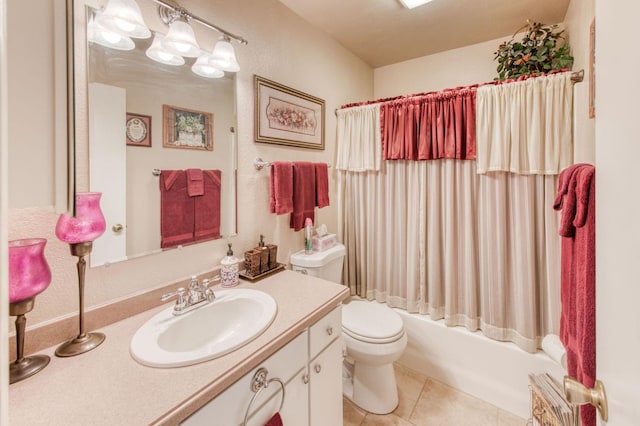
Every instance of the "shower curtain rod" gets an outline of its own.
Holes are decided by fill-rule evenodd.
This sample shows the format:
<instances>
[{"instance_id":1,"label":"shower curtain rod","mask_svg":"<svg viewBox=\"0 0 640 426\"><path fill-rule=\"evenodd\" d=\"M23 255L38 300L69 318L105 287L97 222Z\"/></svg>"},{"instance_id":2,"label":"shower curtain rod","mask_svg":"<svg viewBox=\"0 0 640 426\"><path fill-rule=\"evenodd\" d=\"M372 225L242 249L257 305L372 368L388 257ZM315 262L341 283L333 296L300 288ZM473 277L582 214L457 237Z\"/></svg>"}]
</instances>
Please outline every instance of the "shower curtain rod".
<instances>
[{"instance_id":1,"label":"shower curtain rod","mask_svg":"<svg viewBox=\"0 0 640 426\"><path fill-rule=\"evenodd\" d=\"M344 109L356 106L368 105L402 99L404 99L432 94L442 92L449 90L455 90L464 89L494 84L508 84L512 82L523 81L521 80L515 80L506 82L494 81L466 86L462 86L452 89L446 89L439 91L434 91L393 97L387 98L383 98L371 101L366 101L346 104L334 110L336 116L339 109ZM582 82L584 79L584 69L571 73L571 80L573 83ZM555 72L546 74L549 75L555 74ZM532 78L536 78L534 77L527 77L523 79Z\"/></svg>"}]
</instances>

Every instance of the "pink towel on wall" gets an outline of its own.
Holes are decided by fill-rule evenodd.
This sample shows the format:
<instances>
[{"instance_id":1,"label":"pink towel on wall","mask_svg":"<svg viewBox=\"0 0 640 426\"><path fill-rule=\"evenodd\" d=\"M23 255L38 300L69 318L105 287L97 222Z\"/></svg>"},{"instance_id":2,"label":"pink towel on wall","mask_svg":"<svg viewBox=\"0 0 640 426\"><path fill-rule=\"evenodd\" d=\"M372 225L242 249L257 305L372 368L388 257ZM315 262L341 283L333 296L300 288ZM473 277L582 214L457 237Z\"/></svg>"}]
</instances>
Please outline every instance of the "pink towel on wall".
<instances>
[{"instance_id":1,"label":"pink towel on wall","mask_svg":"<svg viewBox=\"0 0 640 426\"><path fill-rule=\"evenodd\" d=\"M320 208L322 208L330 205L329 194L329 189L328 166L326 163L315 163L316 191L316 201L315 205Z\"/></svg>"},{"instance_id":2,"label":"pink towel on wall","mask_svg":"<svg viewBox=\"0 0 640 426\"><path fill-rule=\"evenodd\" d=\"M187 192L190 197L198 196L202 196L204 194L204 190L203 171L200 169L186 169L187 177Z\"/></svg>"},{"instance_id":3,"label":"pink towel on wall","mask_svg":"<svg viewBox=\"0 0 640 426\"><path fill-rule=\"evenodd\" d=\"M163 170L160 175L161 211L161 248L173 247L193 241L194 235L194 206L193 199L188 196L187 191L187 183L186 172L179 170Z\"/></svg>"},{"instance_id":4,"label":"pink towel on wall","mask_svg":"<svg viewBox=\"0 0 640 426\"><path fill-rule=\"evenodd\" d=\"M276 161L271 163L270 174L270 212L279 215L293 212L293 168L292 163Z\"/></svg>"},{"instance_id":5,"label":"pink towel on wall","mask_svg":"<svg viewBox=\"0 0 640 426\"><path fill-rule=\"evenodd\" d=\"M266 426L283 426L283 422L281 417L279 413L275 413L265 425Z\"/></svg>"},{"instance_id":6,"label":"pink towel on wall","mask_svg":"<svg viewBox=\"0 0 640 426\"><path fill-rule=\"evenodd\" d=\"M560 338L567 351L567 373L589 388L593 387L596 377L595 304L595 168L585 163L576 167L569 167L561 172L558 197L563 198L553 207L562 211L561 229L562 241L561 290L562 307L560 329ZM594 426L596 422L596 411L592 405L584 405L579 409L583 426Z\"/></svg>"},{"instance_id":7,"label":"pink towel on wall","mask_svg":"<svg viewBox=\"0 0 640 426\"><path fill-rule=\"evenodd\" d=\"M221 185L221 170L205 170L203 173L203 195L194 198L194 241L203 241L220 237L220 227Z\"/></svg>"},{"instance_id":8,"label":"pink towel on wall","mask_svg":"<svg viewBox=\"0 0 640 426\"><path fill-rule=\"evenodd\" d=\"M293 162L293 209L290 220L290 227L297 231L301 230L304 226L305 219L310 218L313 222L315 219L314 214L314 210L316 202L316 186L315 167L313 163L307 162Z\"/></svg>"}]
</instances>

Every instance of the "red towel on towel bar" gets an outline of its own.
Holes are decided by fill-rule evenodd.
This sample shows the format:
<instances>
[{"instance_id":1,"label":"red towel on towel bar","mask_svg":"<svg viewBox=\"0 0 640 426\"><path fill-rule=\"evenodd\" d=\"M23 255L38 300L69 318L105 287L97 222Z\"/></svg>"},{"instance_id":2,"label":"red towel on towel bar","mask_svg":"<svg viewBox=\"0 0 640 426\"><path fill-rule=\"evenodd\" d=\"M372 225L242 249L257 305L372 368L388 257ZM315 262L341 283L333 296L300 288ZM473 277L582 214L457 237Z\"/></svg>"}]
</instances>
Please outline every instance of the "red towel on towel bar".
<instances>
[{"instance_id":1,"label":"red towel on towel bar","mask_svg":"<svg viewBox=\"0 0 640 426\"><path fill-rule=\"evenodd\" d=\"M556 210L562 210L560 235L562 235L561 292L562 307L560 329L560 338L567 351L567 372L590 389L594 386L596 377L595 322L595 168L587 163L567 168L560 175L558 198L554 206ZM596 422L595 408L590 405L582 405L580 411L583 426L594 426Z\"/></svg>"},{"instance_id":2,"label":"red towel on towel bar","mask_svg":"<svg viewBox=\"0 0 640 426\"><path fill-rule=\"evenodd\" d=\"M316 191L316 201L315 205L320 208L322 208L330 205L329 194L329 189L328 166L326 163L315 163Z\"/></svg>"},{"instance_id":3,"label":"red towel on towel bar","mask_svg":"<svg viewBox=\"0 0 640 426\"><path fill-rule=\"evenodd\" d=\"M203 170L203 195L193 198L194 202L194 241L202 241L220 237L220 226L221 186L221 170Z\"/></svg>"},{"instance_id":4,"label":"red towel on towel bar","mask_svg":"<svg viewBox=\"0 0 640 426\"><path fill-rule=\"evenodd\" d=\"M314 222L314 211L316 203L316 186L315 167L313 163L307 162L293 162L293 209L290 220L290 227L297 231L301 230L304 226L305 219L309 218Z\"/></svg>"},{"instance_id":5,"label":"red towel on towel bar","mask_svg":"<svg viewBox=\"0 0 640 426\"><path fill-rule=\"evenodd\" d=\"M193 199L188 196L187 191L187 182L186 173L181 170L162 170L159 181L161 197L161 248L173 247L193 241L194 235L194 206Z\"/></svg>"},{"instance_id":6,"label":"red towel on towel bar","mask_svg":"<svg viewBox=\"0 0 640 426\"><path fill-rule=\"evenodd\" d=\"M270 212L279 215L293 212L293 168L292 163L276 161L271 163L270 174Z\"/></svg>"}]
</instances>

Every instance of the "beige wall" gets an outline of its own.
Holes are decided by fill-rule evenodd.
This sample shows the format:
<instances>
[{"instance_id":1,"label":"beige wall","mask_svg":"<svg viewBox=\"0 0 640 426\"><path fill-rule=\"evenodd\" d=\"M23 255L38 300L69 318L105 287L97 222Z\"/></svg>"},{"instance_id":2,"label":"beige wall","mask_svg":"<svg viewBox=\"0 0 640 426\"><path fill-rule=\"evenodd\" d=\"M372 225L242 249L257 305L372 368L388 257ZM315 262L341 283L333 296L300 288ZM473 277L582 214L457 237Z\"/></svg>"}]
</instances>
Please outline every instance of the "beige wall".
<instances>
[{"instance_id":1,"label":"beige wall","mask_svg":"<svg viewBox=\"0 0 640 426\"><path fill-rule=\"evenodd\" d=\"M195 14L212 20L215 24L245 37L250 43L246 46L237 46L236 51L242 70L237 74L238 168L238 236L231 240L238 255L256 244L261 233L267 241L279 245L279 260L287 263L289 254L302 248L302 235L289 229L287 217L268 214L268 170L256 171L251 163L257 156L267 160L302 160L335 163L335 108L357 99L370 99L373 95L373 74L371 68L321 32L316 31L276 0L244 0L240 1L184 0L180 4ZM59 317L77 315L77 282L74 259L69 253L69 248L55 238L54 229L57 218L53 206L53 106L54 102L53 71L53 5L60 8L63 2L50 0L42 8L34 8L27 2L10 2L8 19L10 23L9 78L10 137L9 142L10 167L9 239L37 236L48 238L46 253L53 275L51 286L37 298L34 311L29 315L28 327ZM320 151L261 144L253 142L253 74L259 75L324 99L326 103L325 151ZM87 309L212 269L226 253L225 241L214 241L170 251L104 267L93 268L87 271L86 302ZM334 201L331 206L318 210L317 221L335 230L337 226L337 211ZM330 175L331 195L335 201L336 177L333 169ZM217 36L214 32L198 31L198 36L209 33L209 49ZM21 54L20 46L26 45L37 59ZM29 130L28 143L17 137ZM39 61L34 69L30 66L33 60ZM43 25L33 26L34 20ZM137 0L142 4L151 0ZM35 126L33 117L39 117Z\"/></svg>"}]
</instances>

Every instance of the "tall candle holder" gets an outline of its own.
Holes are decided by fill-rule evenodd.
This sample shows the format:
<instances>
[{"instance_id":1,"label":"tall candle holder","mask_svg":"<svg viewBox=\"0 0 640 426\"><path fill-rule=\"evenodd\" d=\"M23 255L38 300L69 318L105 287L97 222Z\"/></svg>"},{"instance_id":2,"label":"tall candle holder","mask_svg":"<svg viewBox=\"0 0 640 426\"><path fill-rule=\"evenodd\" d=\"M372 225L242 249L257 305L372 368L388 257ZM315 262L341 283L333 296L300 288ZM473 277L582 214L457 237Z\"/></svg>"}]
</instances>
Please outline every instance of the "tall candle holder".
<instances>
[{"instance_id":1,"label":"tall candle holder","mask_svg":"<svg viewBox=\"0 0 640 426\"><path fill-rule=\"evenodd\" d=\"M33 309L36 296L45 290L51 282L51 272L44 256L44 249L47 240L42 238L32 238L9 241L9 299L10 303L9 312L11 316L16 316L15 324L16 332L16 348L17 356L15 361L10 364L10 383L12 384L27 378L39 372L49 364L50 358L46 355L34 355L27 357L23 356L26 321L25 314Z\"/></svg>"},{"instance_id":2,"label":"tall candle holder","mask_svg":"<svg viewBox=\"0 0 640 426\"><path fill-rule=\"evenodd\" d=\"M69 244L72 255L78 257L77 267L79 292L79 333L75 338L64 343L56 349L55 354L60 357L68 357L78 355L91 350L98 346L104 341L106 336L102 333L96 332L86 333L84 319L84 296L86 261L85 257L91 253L93 241L104 233L106 226L105 219L100 208L100 199L102 194L98 192L76 193L76 215L72 217L64 214L60 215L56 227L56 235L60 240Z\"/></svg>"}]
</instances>

